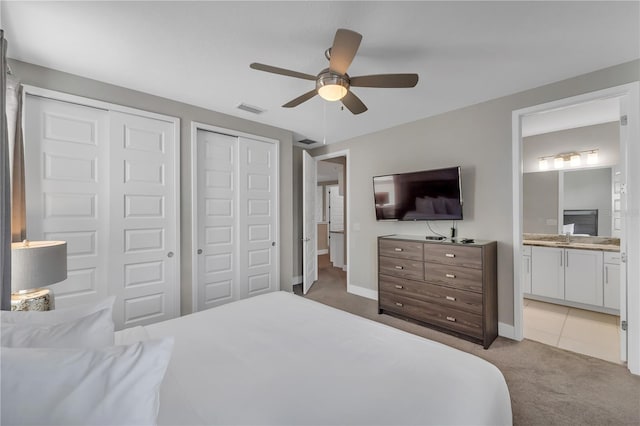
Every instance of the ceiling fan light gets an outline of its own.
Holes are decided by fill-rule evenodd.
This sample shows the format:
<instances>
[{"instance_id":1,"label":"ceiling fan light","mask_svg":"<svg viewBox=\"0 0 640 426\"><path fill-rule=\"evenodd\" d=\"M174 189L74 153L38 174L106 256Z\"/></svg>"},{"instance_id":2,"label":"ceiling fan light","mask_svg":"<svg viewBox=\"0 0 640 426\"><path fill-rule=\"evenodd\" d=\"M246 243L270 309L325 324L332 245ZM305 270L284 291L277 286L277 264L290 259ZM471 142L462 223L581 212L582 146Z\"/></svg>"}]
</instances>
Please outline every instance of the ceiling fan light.
<instances>
[{"instance_id":1,"label":"ceiling fan light","mask_svg":"<svg viewBox=\"0 0 640 426\"><path fill-rule=\"evenodd\" d=\"M337 101L343 98L347 93L347 88L341 85L337 84L328 84L322 86L318 88L318 94L324 99L328 101Z\"/></svg>"}]
</instances>

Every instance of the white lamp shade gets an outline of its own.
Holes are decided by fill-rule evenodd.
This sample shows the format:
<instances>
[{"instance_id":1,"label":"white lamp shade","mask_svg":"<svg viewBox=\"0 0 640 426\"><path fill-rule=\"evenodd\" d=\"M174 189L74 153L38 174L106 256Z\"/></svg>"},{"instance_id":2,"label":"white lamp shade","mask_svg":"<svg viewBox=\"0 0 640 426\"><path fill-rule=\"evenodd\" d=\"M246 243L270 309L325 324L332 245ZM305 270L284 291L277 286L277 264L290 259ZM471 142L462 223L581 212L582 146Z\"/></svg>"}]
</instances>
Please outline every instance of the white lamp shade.
<instances>
[{"instance_id":1,"label":"white lamp shade","mask_svg":"<svg viewBox=\"0 0 640 426\"><path fill-rule=\"evenodd\" d=\"M63 241L27 241L29 242L12 243L11 282L13 292L32 289L50 285L67 279L67 244Z\"/></svg>"}]
</instances>

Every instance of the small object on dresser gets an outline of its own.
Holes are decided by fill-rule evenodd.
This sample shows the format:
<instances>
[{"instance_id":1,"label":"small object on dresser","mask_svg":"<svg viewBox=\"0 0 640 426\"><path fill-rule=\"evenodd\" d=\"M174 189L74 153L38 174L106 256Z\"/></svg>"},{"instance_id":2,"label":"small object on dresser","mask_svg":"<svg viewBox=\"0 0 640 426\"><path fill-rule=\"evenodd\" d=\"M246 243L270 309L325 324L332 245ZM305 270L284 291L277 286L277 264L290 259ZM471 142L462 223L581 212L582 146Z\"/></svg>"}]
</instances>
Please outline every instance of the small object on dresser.
<instances>
[{"instance_id":1,"label":"small object on dresser","mask_svg":"<svg viewBox=\"0 0 640 426\"><path fill-rule=\"evenodd\" d=\"M468 238L464 238L459 241L463 244L468 244L473 243L476 241L473 239Z\"/></svg>"}]
</instances>

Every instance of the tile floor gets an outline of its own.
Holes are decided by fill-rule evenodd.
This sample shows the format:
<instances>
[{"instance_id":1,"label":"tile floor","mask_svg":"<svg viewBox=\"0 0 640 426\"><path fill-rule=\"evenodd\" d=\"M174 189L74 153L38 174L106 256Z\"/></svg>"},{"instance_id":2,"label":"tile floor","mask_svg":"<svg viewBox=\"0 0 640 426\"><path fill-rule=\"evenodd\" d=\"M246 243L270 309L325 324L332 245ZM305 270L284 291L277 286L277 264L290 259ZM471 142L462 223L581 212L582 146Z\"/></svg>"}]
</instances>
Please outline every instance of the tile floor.
<instances>
[{"instance_id":1,"label":"tile floor","mask_svg":"<svg viewBox=\"0 0 640 426\"><path fill-rule=\"evenodd\" d=\"M619 317L611 315L547 303L532 300L524 299L524 337L531 340L616 363L620 363L619 326Z\"/></svg>"}]
</instances>

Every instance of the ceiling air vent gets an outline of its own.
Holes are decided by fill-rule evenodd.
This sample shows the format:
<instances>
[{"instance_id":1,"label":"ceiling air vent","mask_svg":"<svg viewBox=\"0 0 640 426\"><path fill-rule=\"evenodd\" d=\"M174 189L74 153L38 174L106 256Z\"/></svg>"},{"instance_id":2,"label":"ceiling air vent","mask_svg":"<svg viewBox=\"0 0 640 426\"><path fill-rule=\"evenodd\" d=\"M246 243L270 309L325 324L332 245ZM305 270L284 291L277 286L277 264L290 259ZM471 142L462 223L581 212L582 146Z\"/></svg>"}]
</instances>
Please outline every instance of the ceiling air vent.
<instances>
[{"instance_id":1,"label":"ceiling air vent","mask_svg":"<svg viewBox=\"0 0 640 426\"><path fill-rule=\"evenodd\" d=\"M313 140L308 139L304 139L297 142L305 145L309 145L316 144L317 142Z\"/></svg>"},{"instance_id":2,"label":"ceiling air vent","mask_svg":"<svg viewBox=\"0 0 640 426\"><path fill-rule=\"evenodd\" d=\"M266 111L266 110L259 107L243 103L242 103L237 106L238 109L255 114L260 114Z\"/></svg>"}]
</instances>

